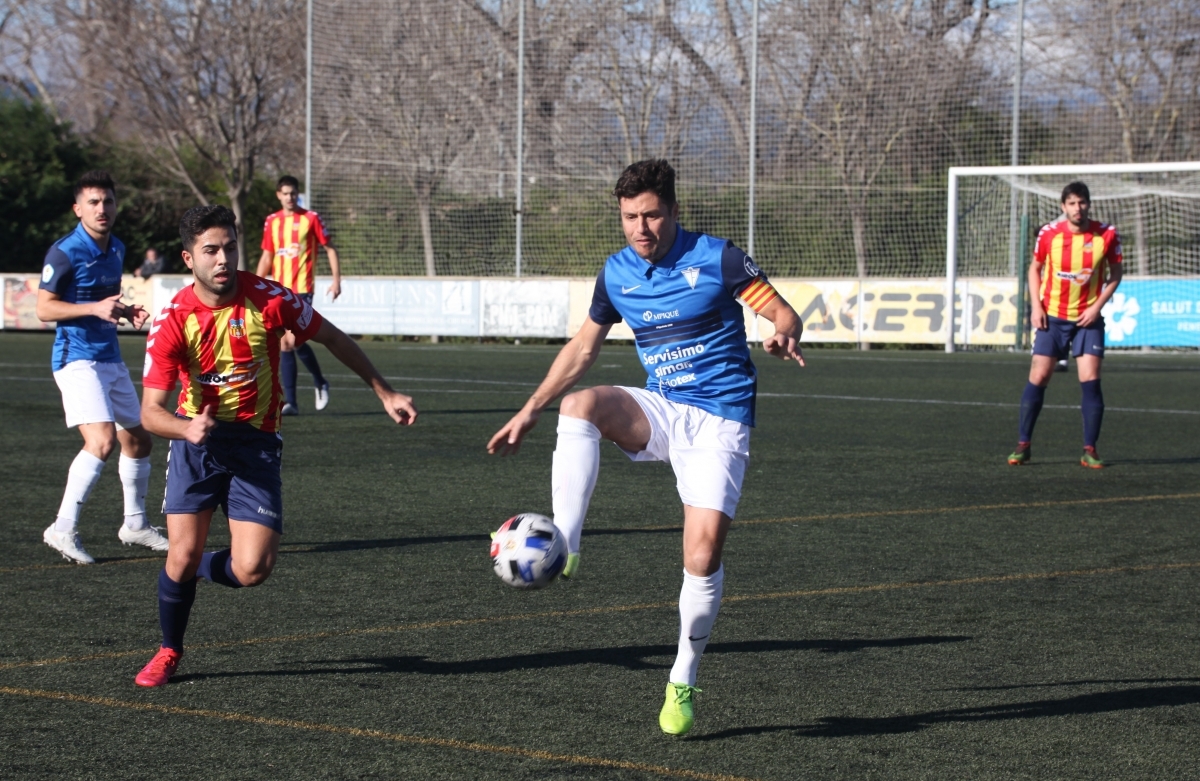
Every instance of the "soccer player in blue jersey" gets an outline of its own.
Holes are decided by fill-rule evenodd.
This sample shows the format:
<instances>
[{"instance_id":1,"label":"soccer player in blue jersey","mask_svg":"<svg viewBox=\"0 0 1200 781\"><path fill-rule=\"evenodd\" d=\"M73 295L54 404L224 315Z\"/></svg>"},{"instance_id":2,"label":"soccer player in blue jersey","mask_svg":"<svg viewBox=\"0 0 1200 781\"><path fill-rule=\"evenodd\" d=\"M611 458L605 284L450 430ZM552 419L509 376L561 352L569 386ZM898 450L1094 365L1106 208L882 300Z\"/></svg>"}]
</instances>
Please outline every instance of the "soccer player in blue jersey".
<instances>
[{"instance_id":1,"label":"soccer player in blue jersey","mask_svg":"<svg viewBox=\"0 0 1200 781\"><path fill-rule=\"evenodd\" d=\"M148 523L144 507L150 472L151 437L141 426L140 404L117 341L117 324L122 318L140 329L149 315L142 306L122 304L120 293L125 247L111 232L116 215L115 185L108 172L92 171L84 174L76 184L74 210L81 223L69 234L55 243L46 254L37 301L37 315L41 321L58 323L51 361L54 377L60 389L68 427L78 427L85 444L70 466L63 499L55 522L44 531L43 541L66 559L81 564L95 563L79 541L77 526L81 510L113 451L120 447L119 472L124 494L124 522L117 534L122 543L142 545L160 552L168 549L168 539Z\"/></svg>"},{"instance_id":2,"label":"soccer player in blue jersey","mask_svg":"<svg viewBox=\"0 0 1200 781\"><path fill-rule=\"evenodd\" d=\"M801 320L747 255L728 241L679 227L674 171L665 159L632 163L621 175L614 190L628 247L608 258L597 279L591 309L581 329L560 352L541 384L523 407L488 443L489 453L516 454L522 440L551 402L572 388L595 361L611 326L625 319L633 329L638 355L649 378L644 388L599 386L566 395L561 401L552 473L554 522L568 541L568 558L563 577L577 575L582 526L598 474L600 440L610 439L634 461L663 461L672 465L684 511L683 551L684 581L679 601L680 623L678 651L658 721L663 732L682 736L691 729L697 668L718 613L723 583L722 548L739 500L749 453L749 429L754 425L756 378L745 331L742 302L775 324L775 333L762 344L769 354L805 365L799 347Z\"/></svg>"}]
</instances>

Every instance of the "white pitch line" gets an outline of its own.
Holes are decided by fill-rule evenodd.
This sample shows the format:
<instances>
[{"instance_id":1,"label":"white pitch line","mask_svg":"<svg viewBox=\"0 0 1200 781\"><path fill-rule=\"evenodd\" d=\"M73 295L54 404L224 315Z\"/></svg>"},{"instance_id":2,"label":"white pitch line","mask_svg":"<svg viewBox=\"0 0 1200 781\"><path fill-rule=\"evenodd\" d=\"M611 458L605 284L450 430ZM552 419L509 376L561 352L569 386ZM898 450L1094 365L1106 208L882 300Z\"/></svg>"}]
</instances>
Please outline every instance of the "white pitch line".
<instances>
[{"instance_id":1,"label":"white pitch line","mask_svg":"<svg viewBox=\"0 0 1200 781\"><path fill-rule=\"evenodd\" d=\"M385 376L384 379L391 381L422 382L443 382L492 385L511 385L525 387L537 387L539 383L508 381L498 381L455 378L434 378L403 376ZM343 379L359 379L357 375L349 374L336 374L326 373L325 376Z\"/></svg>"},{"instance_id":2,"label":"white pitch line","mask_svg":"<svg viewBox=\"0 0 1200 781\"><path fill-rule=\"evenodd\" d=\"M806 394L761 392L757 396L767 398L792 398L890 403L1006 408L1019 408L1018 403L965 401L884 397L868 397L828 394ZM448 378L387 377L388 380L407 381L453 382L500 385L516 385L520 388L531 387L535 384L497 381L465 380ZM500 393L513 394L526 392L517 388L484 390L420 388L416 389L401 389L421 393L476 394L495 394ZM1149 408L1138 408L1107 406L1105 412L1156 414L1200 415L1200 410L1184 410ZM39 377L11 377L0 377L0 381L31 382L53 382L53 378ZM1045 404L1043 409L1077 410L1078 405L1061 405ZM330 388L339 392L350 391L368 391L373 389L365 387L337 387ZM330 375L325 376L351 379L352 375ZM132 379L133 384L140 385L140 380ZM580 389L588 386L582 386L575 386Z\"/></svg>"},{"instance_id":3,"label":"white pitch line","mask_svg":"<svg viewBox=\"0 0 1200 781\"><path fill-rule=\"evenodd\" d=\"M818 399L875 402L988 407L1019 408L1019 403L963 401L882 397L865 397L845 395L821 394L799 394L760 392L756 395L762 397ZM1200 415L1200 411L1142 408L1135 408L1106 406L1105 412L1125 412L1193 415ZM1046 404L1043 408L1073 410L1079 409L1077 405L1056 405Z\"/></svg>"}]
</instances>

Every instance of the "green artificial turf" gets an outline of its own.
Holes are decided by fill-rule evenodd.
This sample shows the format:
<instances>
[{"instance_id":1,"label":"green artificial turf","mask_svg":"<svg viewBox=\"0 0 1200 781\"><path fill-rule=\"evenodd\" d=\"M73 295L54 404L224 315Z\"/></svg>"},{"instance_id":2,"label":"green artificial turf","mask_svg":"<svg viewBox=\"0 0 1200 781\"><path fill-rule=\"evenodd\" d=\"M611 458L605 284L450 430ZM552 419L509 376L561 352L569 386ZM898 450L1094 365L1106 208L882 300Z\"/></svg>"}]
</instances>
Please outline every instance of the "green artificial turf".
<instances>
[{"instance_id":1,"label":"green artificial turf","mask_svg":"<svg viewBox=\"0 0 1200 781\"><path fill-rule=\"evenodd\" d=\"M742 504L726 548L726 600L700 671L696 728L685 740L661 736L656 720L676 640L681 512L669 466L632 463L608 444L585 532L580 578L535 593L508 589L490 571L487 533L516 511L550 512L549 478L556 414L548 412L516 458L488 457L484 443L522 404L553 358L555 346L362 344L374 361L422 410L417 426L393 426L361 383L318 347L333 386L331 408L317 415L305 389L301 417L285 421L285 533L277 571L263 587L234 591L201 583L188 634L189 651L173 684L155 691L135 688L132 678L158 644L155 583L161 556L118 544L121 496L114 463L109 465L84 512L80 534L98 566L68 566L40 541L81 440L63 427L59 396L48 369L51 335L0 333L0 469L4 512L0 520L0 778L661 778L668 770L693 777L802 778L1183 778L1200 766L1200 661L1194 596L1200 586L1200 356L1111 354L1103 369L1107 412L1099 450L1111 467L1097 472L1078 466L1081 430L1075 377L1055 375L1027 467L1007 467L1028 355L810 350L806 370L757 355L761 394ZM633 347L612 345L585 379L588 384L642 384ZM157 508L167 447L156 440L150 506ZM140 368L142 340L124 337L125 360ZM214 523L213 548L228 538Z\"/></svg>"}]
</instances>

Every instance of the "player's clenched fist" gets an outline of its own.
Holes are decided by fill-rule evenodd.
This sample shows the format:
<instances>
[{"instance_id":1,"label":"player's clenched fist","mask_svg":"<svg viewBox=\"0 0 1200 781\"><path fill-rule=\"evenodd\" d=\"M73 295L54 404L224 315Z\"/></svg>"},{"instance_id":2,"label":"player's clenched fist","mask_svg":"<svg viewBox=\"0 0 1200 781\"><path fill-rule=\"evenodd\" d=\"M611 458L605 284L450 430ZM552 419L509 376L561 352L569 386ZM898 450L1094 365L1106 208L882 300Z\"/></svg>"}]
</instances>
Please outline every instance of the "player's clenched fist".
<instances>
[{"instance_id":1,"label":"player's clenched fist","mask_svg":"<svg viewBox=\"0 0 1200 781\"><path fill-rule=\"evenodd\" d=\"M217 420L213 413L212 405L206 405L188 424L184 438L194 445L201 445L206 441L210 433L217 425Z\"/></svg>"},{"instance_id":2,"label":"player's clenched fist","mask_svg":"<svg viewBox=\"0 0 1200 781\"><path fill-rule=\"evenodd\" d=\"M381 397L385 410L394 421L401 425L412 425L418 417L418 412L411 397L394 391L385 394Z\"/></svg>"}]
</instances>

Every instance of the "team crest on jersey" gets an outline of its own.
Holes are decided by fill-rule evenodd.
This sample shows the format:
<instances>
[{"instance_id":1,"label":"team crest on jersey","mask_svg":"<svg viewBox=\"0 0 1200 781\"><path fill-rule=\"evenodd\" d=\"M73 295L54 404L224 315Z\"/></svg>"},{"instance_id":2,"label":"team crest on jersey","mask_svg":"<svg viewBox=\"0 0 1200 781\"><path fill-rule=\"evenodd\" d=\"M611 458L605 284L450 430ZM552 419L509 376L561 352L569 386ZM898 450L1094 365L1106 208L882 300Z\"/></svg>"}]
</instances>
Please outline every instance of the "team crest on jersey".
<instances>
[{"instance_id":1,"label":"team crest on jersey","mask_svg":"<svg viewBox=\"0 0 1200 781\"><path fill-rule=\"evenodd\" d=\"M50 264L46 264L43 269L42 274L42 283L48 283L53 278L54 274L54 268Z\"/></svg>"},{"instance_id":2,"label":"team crest on jersey","mask_svg":"<svg viewBox=\"0 0 1200 781\"><path fill-rule=\"evenodd\" d=\"M747 255L744 260L744 269L749 277L756 277L762 274L761 270L750 257Z\"/></svg>"},{"instance_id":3,"label":"team crest on jersey","mask_svg":"<svg viewBox=\"0 0 1200 781\"><path fill-rule=\"evenodd\" d=\"M246 338L245 319L231 319L229 322L229 328L231 335L235 338Z\"/></svg>"},{"instance_id":4,"label":"team crest on jersey","mask_svg":"<svg viewBox=\"0 0 1200 781\"><path fill-rule=\"evenodd\" d=\"M697 283L700 271L698 268L690 267L683 270L682 273L691 288L694 289Z\"/></svg>"}]
</instances>

